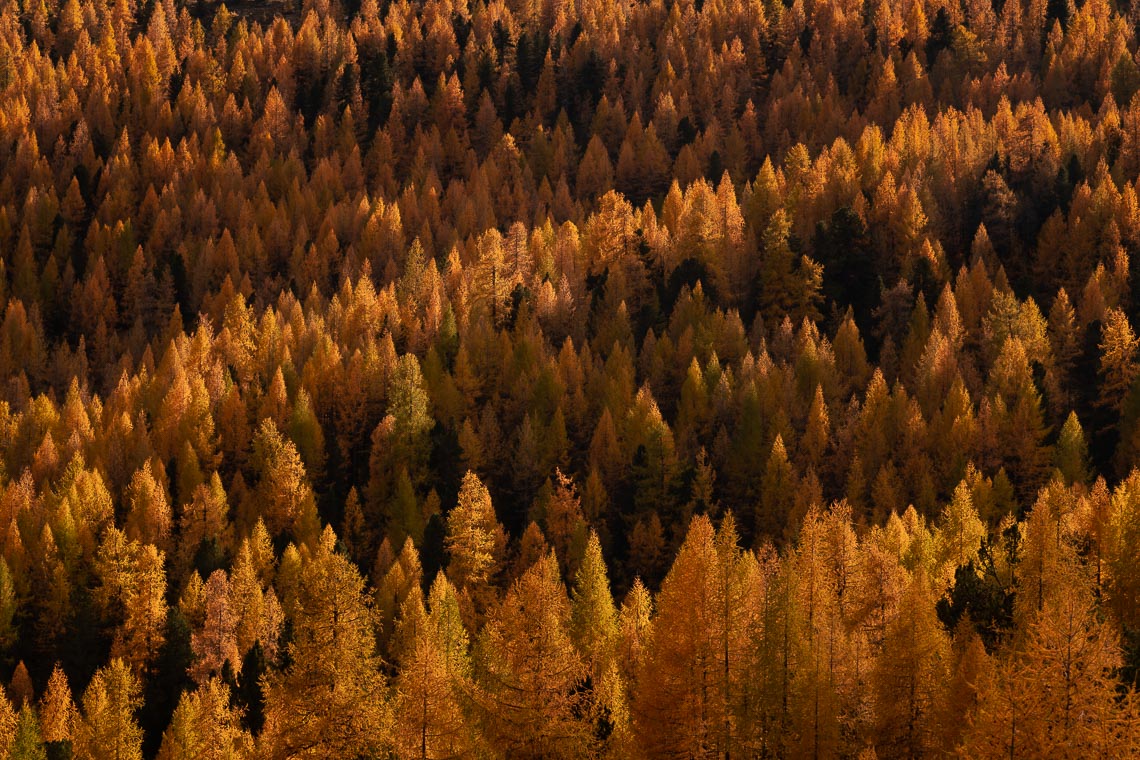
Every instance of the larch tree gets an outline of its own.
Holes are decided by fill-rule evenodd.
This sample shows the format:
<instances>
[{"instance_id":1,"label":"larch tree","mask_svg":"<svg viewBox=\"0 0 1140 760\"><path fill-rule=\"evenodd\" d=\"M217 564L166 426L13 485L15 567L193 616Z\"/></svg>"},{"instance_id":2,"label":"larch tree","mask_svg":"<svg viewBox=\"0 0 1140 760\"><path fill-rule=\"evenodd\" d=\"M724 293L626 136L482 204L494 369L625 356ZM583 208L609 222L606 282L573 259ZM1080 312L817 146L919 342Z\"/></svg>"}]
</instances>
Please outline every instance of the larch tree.
<instances>
[{"instance_id":1,"label":"larch tree","mask_svg":"<svg viewBox=\"0 0 1140 760\"><path fill-rule=\"evenodd\" d=\"M42 736L45 742L61 747L70 748L74 731L79 718L68 681L61 667L57 662L50 676L39 706L39 716Z\"/></svg>"},{"instance_id":2,"label":"larch tree","mask_svg":"<svg viewBox=\"0 0 1140 760\"><path fill-rule=\"evenodd\" d=\"M419 554L416 550L411 538L406 538L399 554L375 584L374 595L379 622L382 627L379 638L382 644L388 641L394 629L397 616L410 594L422 588L423 576ZM381 569L378 563L377 572Z\"/></svg>"},{"instance_id":3,"label":"larch tree","mask_svg":"<svg viewBox=\"0 0 1140 760\"><path fill-rule=\"evenodd\" d=\"M1053 361L1047 371L1052 377L1051 387L1055 388L1059 397L1056 402L1067 402L1073 390L1068 387L1080 350L1079 341L1080 337L1075 311L1068 295L1064 288L1059 288L1048 313L1048 335Z\"/></svg>"},{"instance_id":4,"label":"larch tree","mask_svg":"<svg viewBox=\"0 0 1140 760\"><path fill-rule=\"evenodd\" d=\"M20 710L26 705L34 704L35 696L34 686L25 663L22 659L17 664L7 688L7 693L16 709Z\"/></svg>"},{"instance_id":5,"label":"larch tree","mask_svg":"<svg viewBox=\"0 0 1140 760\"><path fill-rule=\"evenodd\" d=\"M429 594L429 613L428 624L437 645L444 656L449 676L455 680L463 691L470 692L468 681L471 676L471 667L469 655L469 638L461 617L458 596L455 588L448 579L445 573L439 572L433 582Z\"/></svg>"},{"instance_id":6,"label":"larch tree","mask_svg":"<svg viewBox=\"0 0 1140 760\"><path fill-rule=\"evenodd\" d=\"M933 752L938 745L936 722L942 702L949 663L949 641L936 615L933 596L926 575L920 571L912 577L895 616L887 625L886 634L871 677L874 691L876 746L882 756L916 757Z\"/></svg>"},{"instance_id":7,"label":"larch tree","mask_svg":"<svg viewBox=\"0 0 1140 760\"><path fill-rule=\"evenodd\" d=\"M253 441L251 464L259 475L255 492L261 509L260 514L273 536L290 530L296 537L310 537L316 519L314 498L302 461L294 444L282 436L274 423L268 419L262 421Z\"/></svg>"},{"instance_id":8,"label":"larch tree","mask_svg":"<svg viewBox=\"0 0 1140 760\"><path fill-rule=\"evenodd\" d=\"M571 597L571 637L588 670L592 688L591 717L596 723L595 733L601 735L609 732L608 740L612 751L616 751L631 739L628 712L626 704L626 687L615 658L618 641L618 613L614 604L600 542L596 533L591 532L582 561L577 571Z\"/></svg>"},{"instance_id":9,"label":"larch tree","mask_svg":"<svg viewBox=\"0 0 1140 760\"><path fill-rule=\"evenodd\" d=\"M634 582L623 601L618 613L615 656L627 687L636 692L635 681L640 671L652 635L653 623L652 619L653 603L652 596L639 577Z\"/></svg>"},{"instance_id":10,"label":"larch tree","mask_svg":"<svg viewBox=\"0 0 1140 760\"><path fill-rule=\"evenodd\" d=\"M8 755L11 760L48 760L47 749L41 737L37 715L35 710L30 704L26 704L18 713L14 733Z\"/></svg>"},{"instance_id":11,"label":"larch tree","mask_svg":"<svg viewBox=\"0 0 1140 760\"><path fill-rule=\"evenodd\" d=\"M173 521L173 516L165 490L155 478L149 464L135 472L127 491L127 499L129 506L126 524L126 532L129 539L146 544L152 544L157 548L164 551L169 550L169 538Z\"/></svg>"},{"instance_id":12,"label":"larch tree","mask_svg":"<svg viewBox=\"0 0 1140 760\"><path fill-rule=\"evenodd\" d=\"M784 442L781 435L777 434L771 448L761 483L760 503L756 509L756 534L779 540L787 533L794 529L789 518L791 514L795 482L795 473L788 457Z\"/></svg>"},{"instance_id":13,"label":"larch tree","mask_svg":"<svg viewBox=\"0 0 1140 760\"><path fill-rule=\"evenodd\" d=\"M590 668L592 677L596 682L607 669L614 654L617 632L617 611L614 605L600 542L596 533L590 532L585 554L576 576L571 598L571 633L575 644Z\"/></svg>"},{"instance_id":14,"label":"larch tree","mask_svg":"<svg viewBox=\"0 0 1140 760\"><path fill-rule=\"evenodd\" d=\"M575 649L570 634L571 606L561 579L556 557L549 553L516 581L482 629L474 651L477 691L486 738L496 750L512 757L534 758L555 756L576 757L586 752L589 732L580 715L585 696L579 689L587 675L587 667Z\"/></svg>"},{"instance_id":15,"label":"larch tree","mask_svg":"<svg viewBox=\"0 0 1140 760\"><path fill-rule=\"evenodd\" d=\"M1114 409L1120 409L1138 372L1137 355L1140 344L1124 312L1118 309L1110 309L1105 316L1100 347L1100 373L1102 377L1101 390L1099 403Z\"/></svg>"},{"instance_id":16,"label":"larch tree","mask_svg":"<svg viewBox=\"0 0 1140 760\"><path fill-rule=\"evenodd\" d=\"M1044 606L1040 616L1029 628L1025 655L1034 665L1030 690L1046 700L1035 727L1040 731L1031 745L1050 755L1091 751L1095 754L1111 754L1118 745L1120 731L1136 732L1136 718L1127 714L1128 702L1119 700L1115 671L1119 664L1119 645L1110 626L1100 619L1091 596L1082 578L1075 587L1060 588Z\"/></svg>"},{"instance_id":17,"label":"larch tree","mask_svg":"<svg viewBox=\"0 0 1140 760\"><path fill-rule=\"evenodd\" d=\"M475 603L483 603L490 590L489 584L496 570L496 558L495 554L497 522L489 493L477 475L469 471L464 477L461 484L457 504L448 515L447 526L446 547L449 559L448 566L449 576L461 592L465 592Z\"/></svg>"},{"instance_id":18,"label":"larch tree","mask_svg":"<svg viewBox=\"0 0 1140 760\"><path fill-rule=\"evenodd\" d=\"M828 755L840 750L842 714L841 695L849 680L850 654L848 635L841 596L850 580L847 576L848 557L836 541L855 543L845 531L850 513L842 502L827 513L814 505L810 506L802 522L794 551L788 554L792 600L775 598L777 619L771 627L776 636L794 636L796 651L792 651L788 641L776 639L776 670L787 683L781 685L781 698L789 701L789 735L785 737L795 752L811 756ZM796 657L795 665L788 669L788 657ZM770 623L764 620L765 633Z\"/></svg>"},{"instance_id":19,"label":"larch tree","mask_svg":"<svg viewBox=\"0 0 1140 760\"><path fill-rule=\"evenodd\" d=\"M0 757L9 757L14 745L18 719L18 715L12 704L5 695L0 694Z\"/></svg>"},{"instance_id":20,"label":"larch tree","mask_svg":"<svg viewBox=\"0 0 1140 760\"><path fill-rule=\"evenodd\" d=\"M650 388L647 383L638 390L627 416L624 432L624 441L627 451L625 459L632 464L630 468L634 486L634 507L637 514L642 515L671 505L673 489L678 468L676 452L672 431L663 416Z\"/></svg>"},{"instance_id":21,"label":"larch tree","mask_svg":"<svg viewBox=\"0 0 1140 760\"><path fill-rule=\"evenodd\" d=\"M577 171L577 192L580 197L592 200L601 196L613 186L614 169L605 146L598 136L594 135L589 142L582 160Z\"/></svg>"},{"instance_id":22,"label":"larch tree","mask_svg":"<svg viewBox=\"0 0 1140 760\"><path fill-rule=\"evenodd\" d=\"M206 545L216 542L219 548L224 549L230 545L232 531L228 518L229 507L225 490L218 472L213 472L207 481L196 486L181 505L178 523L179 540L174 550L175 570L183 570L189 567L197 553Z\"/></svg>"},{"instance_id":23,"label":"larch tree","mask_svg":"<svg viewBox=\"0 0 1140 760\"><path fill-rule=\"evenodd\" d=\"M967 618L963 618L954 629L951 644L950 678L947 684L940 722L941 743L943 751L954 751L960 747L965 733L974 723L978 711L980 685L990 677L992 661L980 636Z\"/></svg>"},{"instance_id":24,"label":"larch tree","mask_svg":"<svg viewBox=\"0 0 1140 760\"><path fill-rule=\"evenodd\" d=\"M1060 431L1054 450L1054 464L1068 484L1088 485L1090 479L1090 464L1088 446L1085 434L1075 412L1071 411Z\"/></svg>"},{"instance_id":25,"label":"larch tree","mask_svg":"<svg viewBox=\"0 0 1140 760\"><path fill-rule=\"evenodd\" d=\"M718 744L727 755L747 750L746 727L754 724L754 709L749 688L752 638L760 622L761 608L758 603L767 583L766 570L761 566L753 552L740 549L734 514L730 511L724 515L715 537L717 560L714 586L716 606L712 635L717 647L718 697L724 705Z\"/></svg>"},{"instance_id":26,"label":"larch tree","mask_svg":"<svg viewBox=\"0 0 1140 760\"><path fill-rule=\"evenodd\" d=\"M398 359L389 377L387 394L388 410L373 436L373 451L370 460L370 492L373 499L387 503L395 501L401 477L409 479L414 499L416 489L422 485L431 445L429 437L433 423L430 401L419 362L413 354L405 354ZM406 535L422 535L422 529L408 524L410 518L393 510L387 510L386 517ZM378 511L384 507L377 502Z\"/></svg>"},{"instance_id":27,"label":"larch tree","mask_svg":"<svg viewBox=\"0 0 1140 760\"><path fill-rule=\"evenodd\" d=\"M423 608L422 597L418 592L407 600L418 609L418 615L405 613L404 620L415 617L421 622L408 635L398 659L398 675L394 683L395 689L393 712L395 721L394 739L397 755L402 758L423 760L459 757L472 751L472 731L465 708L468 698L465 667L455 668L457 657L466 658L466 652L458 653L456 646L466 649L465 641L449 648ZM441 590L436 597L441 607L447 604L446 592Z\"/></svg>"},{"instance_id":28,"label":"larch tree","mask_svg":"<svg viewBox=\"0 0 1140 760\"><path fill-rule=\"evenodd\" d=\"M1017 620L1024 627L1025 621L1041 611L1049 597L1055 593L1069 571L1078 565L1076 539L1072 526L1077 505L1074 493L1057 478L1040 491L1031 511L1019 527L1022 535L1017 578L1017 593L1013 609Z\"/></svg>"},{"instance_id":29,"label":"larch tree","mask_svg":"<svg viewBox=\"0 0 1140 760\"><path fill-rule=\"evenodd\" d=\"M728 676L731 672L731 662L724 662L723 639L716 634L722 605L718 604L725 589L718 588L719 558L717 552L716 535L707 516L695 517L658 596L653 639L637 681L637 697L634 703L634 720L638 738L646 751L663 754L696 755L731 752L724 726L732 727L727 701Z\"/></svg>"},{"instance_id":30,"label":"larch tree","mask_svg":"<svg viewBox=\"0 0 1140 760\"><path fill-rule=\"evenodd\" d=\"M388 536L398 543L402 543L405 539L422 544L426 523L426 519L407 467L401 466L395 480L393 491L387 501L387 506L384 515L388 524Z\"/></svg>"},{"instance_id":31,"label":"larch tree","mask_svg":"<svg viewBox=\"0 0 1140 760\"><path fill-rule=\"evenodd\" d=\"M283 612L275 591L268 583L272 568L272 558L271 547L259 546L258 531L255 526L254 534L240 545L230 576L228 606L232 618L234 641L238 652L243 658L256 643L271 657L277 652L278 641L283 624Z\"/></svg>"},{"instance_id":32,"label":"larch tree","mask_svg":"<svg viewBox=\"0 0 1140 760\"><path fill-rule=\"evenodd\" d=\"M253 745L252 738L241 726L240 716L231 706L230 689L218 678L210 678L194 690L183 693L174 712L169 725L163 735L158 755L158 760L190 760L200 757L204 760L238 760L252 755Z\"/></svg>"},{"instance_id":33,"label":"larch tree","mask_svg":"<svg viewBox=\"0 0 1140 760\"><path fill-rule=\"evenodd\" d=\"M577 551L581 552L581 538L586 528L577 487L571 479L556 468L550 495L546 500L545 519L545 537L549 540L559 559L560 565L567 574L572 577L577 569L579 557L572 556L575 552L575 541L578 541Z\"/></svg>"},{"instance_id":34,"label":"larch tree","mask_svg":"<svg viewBox=\"0 0 1140 760\"><path fill-rule=\"evenodd\" d=\"M235 675L241 669L241 659L236 632L238 621L237 615L231 604L231 583L223 570L215 570L206 582L204 593L204 609L205 617L201 629L193 632L191 636L191 646L195 660L190 676L199 683L204 683L212 676L221 674L227 664Z\"/></svg>"},{"instance_id":35,"label":"larch tree","mask_svg":"<svg viewBox=\"0 0 1140 760\"><path fill-rule=\"evenodd\" d=\"M768 221L761 235L761 259L760 274L755 285L765 320L776 321L787 314L795 323L806 317L817 318L822 286L822 267L804 254L797 259L789 244L791 225L787 212L778 208Z\"/></svg>"},{"instance_id":36,"label":"larch tree","mask_svg":"<svg viewBox=\"0 0 1140 760\"><path fill-rule=\"evenodd\" d=\"M293 635L286 649L289 665L285 670L265 677L265 728L258 741L262 752L269 758L288 758L307 755L356 756L385 752L390 743L390 718L385 681L376 652L374 617L361 577L349 560L335 551L335 536L330 528L325 529L311 558L303 563L297 583L295 608L291 616Z\"/></svg>"},{"instance_id":37,"label":"larch tree","mask_svg":"<svg viewBox=\"0 0 1140 760\"><path fill-rule=\"evenodd\" d=\"M991 676L981 683L977 719L965 737L964 749L968 754L1018 757L1039 756L1075 757L1087 754L1113 754L1115 748L1123 747L1136 736L1137 718L1131 697L1119 698L1113 673L1120 663L1119 644L1111 629L1098 615L1092 594L1083 579L1071 576L1059 584L1032 621L1027 624L1023 639L999 661Z\"/></svg>"},{"instance_id":38,"label":"larch tree","mask_svg":"<svg viewBox=\"0 0 1140 760\"><path fill-rule=\"evenodd\" d=\"M163 554L152 545L129 540L121 531L112 527L107 530L95 560L96 576L99 580L94 599L115 627L112 648L114 656L125 659L137 673L147 669L157 654L164 641L167 607L165 596L167 589Z\"/></svg>"},{"instance_id":39,"label":"larch tree","mask_svg":"<svg viewBox=\"0 0 1140 760\"><path fill-rule=\"evenodd\" d=\"M0 556L0 652L6 652L16 643L18 636L18 629L16 617L18 603L16 591L11 571L5 559Z\"/></svg>"},{"instance_id":40,"label":"larch tree","mask_svg":"<svg viewBox=\"0 0 1140 760\"><path fill-rule=\"evenodd\" d=\"M420 585L416 584L410 590L401 604L399 614L394 626L394 630L386 648L389 655L394 661L399 661L413 649L416 638L428 628L427 615L423 591Z\"/></svg>"},{"instance_id":41,"label":"larch tree","mask_svg":"<svg viewBox=\"0 0 1140 760\"><path fill-rule=\"evenodd\" d=\"M829 414L821 384L817 384L808 413L805 432L800 444L809 464L817 470L821 468L831 435L831 427Z\"/></svg>"},{"instance_id":42,"label":"larch tree","mask_svg":"<svg viewBox=\"0 0 1140 760\"><path fill-rule=\"evenodd\" d=\"M325 470L326 448L325 436L320 422L315 413L309 393L303 388L299 388L287 424L288 435L294 442L303 461L306 471L315 482L319 481L323 478Z\"/></svg>"},{"instance_id":43,"label":"larch tree","mask_svg":"<svg viewBox=\"0 0 1140 760\"><path fill-rule=\"evenodd\" d=\"M944 508L935 539L935 553L940 567L939 580L951 581L957 568L975 560L985 534L985 527L977 515L968 485L964 479L955 489L950 503Z\"/></svg>"},{"instance_id":44,"label":"larch tree","mask_svg":"<svg viewBox=\"0 0 1140 760\"><path fill-rule=\"evenodd\" d=\"M490 229L479 236L476 242L476 258L471 272L474 281L470 284L474 303L487 310L492 325L499 326L507 319L510 295L515 284L509 260L505 253L502 235L496 229Z\"/></svg>"},{"instance_id":45,"label":"larch tree","mask_svg":"<svg viewBox=\"0 0 1140 760\"><path fill-rule=\"evenodd\" d=\"M117 657L106 666L97 671L84 693L82 701L82 717L74 728L73 749L76 760L142 760L142 731L135 719L135 713L141 705L141 692L139 683L128 664Z\"/></svg>"},{"instance_id":46,"label":"larch tree","mask_svg":"<svg viewBox=\"0 0 1140 760\"><path fill-rule=\"evenodd\" d=\"M1102 573L1106 605L1123 625L1133 628L1140 624L1140 579L1134 569L1140 559L1140 470L1133 470L1129 477L1115 488L1109 500L1107 517L1099 547L1103 565Z\"/></svg>"}]
</instances>

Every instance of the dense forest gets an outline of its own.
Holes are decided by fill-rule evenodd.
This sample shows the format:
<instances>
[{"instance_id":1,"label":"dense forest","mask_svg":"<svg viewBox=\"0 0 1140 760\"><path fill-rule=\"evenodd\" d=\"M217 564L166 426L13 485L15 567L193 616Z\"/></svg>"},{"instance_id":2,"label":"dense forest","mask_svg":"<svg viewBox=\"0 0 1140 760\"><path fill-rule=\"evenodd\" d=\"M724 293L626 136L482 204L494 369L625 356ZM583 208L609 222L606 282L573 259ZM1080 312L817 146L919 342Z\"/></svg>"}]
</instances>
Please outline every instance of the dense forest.
<instances>
[{"instance_id":1,"label":"dense forest","mask_svg":"<svg viewBox=\"0 0 1140 760\"><path fill-rule=\"evenodd\" d=\"M0 759L363 758L1140 757L1140 337L1140 2L1124 0L241 0L0 0Z\"/></svg>"}]
</instances>

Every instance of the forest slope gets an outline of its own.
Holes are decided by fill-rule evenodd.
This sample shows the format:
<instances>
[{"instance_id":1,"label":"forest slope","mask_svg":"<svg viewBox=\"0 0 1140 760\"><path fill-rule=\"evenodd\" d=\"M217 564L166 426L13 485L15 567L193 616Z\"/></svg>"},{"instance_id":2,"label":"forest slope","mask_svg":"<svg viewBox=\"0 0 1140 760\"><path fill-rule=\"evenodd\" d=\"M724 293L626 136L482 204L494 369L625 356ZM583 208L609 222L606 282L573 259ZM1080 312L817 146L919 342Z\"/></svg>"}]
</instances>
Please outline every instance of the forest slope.
<instances>
[{"instance_id":1,"label":"forest slope","mask_svg":"<svg viewBox=\"0 0 1140 760\"><path fill-rule=\"evenodd\" d=\"M332 2L234 8L159 0L13 0L0 5L0 671L0 758L389 757L1132 757L1140 754L1140 415L1140 201L1140 87L1134 7L1105 0L794 0Z\"/></svg>"}]
</instances>

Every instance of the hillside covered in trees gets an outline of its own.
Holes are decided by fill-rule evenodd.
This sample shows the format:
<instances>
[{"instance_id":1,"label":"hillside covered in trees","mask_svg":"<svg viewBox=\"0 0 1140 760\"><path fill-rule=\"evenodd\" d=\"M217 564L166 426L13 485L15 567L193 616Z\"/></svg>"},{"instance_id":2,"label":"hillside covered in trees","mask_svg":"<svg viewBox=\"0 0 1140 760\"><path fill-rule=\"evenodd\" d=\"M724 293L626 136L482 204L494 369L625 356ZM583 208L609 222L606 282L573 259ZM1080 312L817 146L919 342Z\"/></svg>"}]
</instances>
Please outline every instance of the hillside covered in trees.
<instances>
[{"instance_id":1,"label":"hillside covered in trees","mask_svg":"<svg viewBox=\"0 0 1140 760\"><path fill-rule=\"evenodd\" d=\"M0 3L0 680L0 759L417 758L1140 757L1140 337L1140 3L1115 0L304 0L303 4L161 0L7 0Z\"/></svg>"}]
</instances>

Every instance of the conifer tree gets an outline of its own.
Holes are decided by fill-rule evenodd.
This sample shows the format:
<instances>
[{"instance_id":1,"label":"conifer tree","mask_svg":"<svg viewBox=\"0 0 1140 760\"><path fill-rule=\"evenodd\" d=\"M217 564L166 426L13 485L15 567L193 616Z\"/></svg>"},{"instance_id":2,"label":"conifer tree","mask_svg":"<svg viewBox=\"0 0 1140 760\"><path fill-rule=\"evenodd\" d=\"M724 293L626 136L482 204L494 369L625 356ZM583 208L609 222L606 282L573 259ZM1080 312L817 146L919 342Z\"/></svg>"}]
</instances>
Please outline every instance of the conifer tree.
<instances>
[{"instance_id":1,"label":"conifer tree","mask_svg":"<svg viewBox=\"0 0 1140 760\"><path fill-rule=\"evenodd\" d=\"M590 667L591 675L596 682L608 668L614 654L617 632L617 611L614 605L600 542L596 533L591 531L583 559L576 576L571 599L571 631L574 642L584 660Z\"/></svg>"},{"instance_id":2,"label":"conifer tree","mask_svg":"<svg viewBox=\"0 0 1140 760\"><path fill-rule=\"evenodd\" d=\"M1075 412L1070 412L1060 432L1055 448L1054 458L1055 464L1067 483L1086 485L1090 478L1088 445L1082 428Z\"/></svg>"},{"instance_id":3,"label":"conifer tree","mask_svg":"<svg viewBox=\"0 0 1140 760\"><path fill-rule=\"evenodd\" d=\"M1100 347L1101 352L1100 372L1103 377L1100 404L1119 410L1137 373L1136 357L1138 342L1126 316L1120 309L1112 309L1106 314Z\"/></svg>"},{"instance_id":4,"label":"conifer tree","mask_svg":"<svg viewBox=\"0 0 1140 760\"><path fill-rule=\"evenodd\" d=\"M985 534L985 528L979 518L967 483L964 479L955 489L950 503L944 508L935 542L935 550L941 569L942 577L949 580L958 568L976 560Z\"/></svg>"},{"instance_id":5,"label":"conifer tree","mask_svg":"<svg viewBox=\"0 0 1140 760\"><path fill-rule=\"evenodd\" d=\"M14 746L18 720L18 716L11 703L4 694L0 694L0 752L5 757L9 757Z\"/></svg>"},{"instance_id":6,"label":"conifer tree","mask_svg":"<svg viewBox=\"0 0 1140 760\"><path fill-rule=\"evenodd\" d=\"M22 710L25 705L33 704L35 696L34 686L27 668L22 659L17 665L10 680L7 690L8 695L15 709Z\"/></svg>"},{"instance_id":7,"label":"conifer tree","mask_svg":"<svg viewBox=\"0 0 1140 760\"><path fill-rule=\"evenodd\" d=\"M212 760L235 760L252 755L252 739L242 728L239 716L230 705L230 689L218 679L211 678L193 691L184 692L164 733L158 756L162 760L180 760L192 758L208 758Z\"/></svg>"},{"instance_id":8,"label":"conifer tree","mask_svg":"<svg viewBox=\"0 0 1140 760\"><path fill-rule=\"evenodd\" d=\"M477 475L469 471L464 477L460 488L458 503L448 515L446 545L449 557L448 572L457 587L476 597L483 593L495 572L495 532L497 524L489 493Z\"/></svg>"},{"instance_id":9,"label":"conifer tree","mask_svg":"<svg viewBox=\"0 0 1140 760\"><path fill-rule=\"evenodd\" d=\"M523 574L481 630L474 657L483 723L488 741L499 751L517 757L576 756L587 750L588 729L579 716L584 697L579 688L588 671L573 645L570 634L571 608L554 555L548 554Z\"/></svg>"},{"instance_id":10,"label":"conifer tree","mask_svg":"<svg viewBox=\"0 0 1140 760\"><path fill-rule=\"evenodd\" d=\"M388 400L388 413L394 421L391 456L408 467L415 477L417 483L422 476L420 471L425 464L430 445L428 438L432 425L430 401L424 385L424 381L419 362L413 354L405 354L397 362L389 381Z\"/></svg>"},{"instance_id":11,"label":"conifer tree","mask_svg":"<svg viewBox=\"0 0 1140 760\"><path fill-rule=\"evenodd\" d=\"M312 492L300 457L293 443L283 438L272 420L262 420L253 442L251 463L259 475L256 494L266 526L272 534L277 535L288 530L297 535L304 535L314 527L310 524L315 517L315 506Z\"/></svg>"},{"instance_id":12,"label":"conifer tree","mask_svg":"<svg viewBox=\"0 0 1140 760\"><path fill-rule=\"evenodd\" d=\"M35 709L29 705L25 705L19 712L16 722L14 735L9 750L9 757L13 760L48 760L47 750L41 737Z\"/></svg>"},{"instance_id":13,"label":"conifer tree","mask_svg":"<svg viewBox=\"0 0 1140 760\"><path fill-rule=\"evenodd\" d=\"M18 635L17 621L15 617L17 612L17 602L16 591L10 569L4 558L0 557L0 651L7 651L16 643Z\"/></svg>"},{"instance_id":14,"label":"conifer tree","mask_svg":"<svg viewBox=\"0 0 1140 760\"><path fill-rule=\"evenodd\" d=\"M424 624L416 627L399 659L399 674L395 682L396 695L393 707L395 731L393 737L399 757L420 759L457 757L473 750L471 739L473 726L469 722L464 708L467 694L466 667L466 636L454 646L442 646L446 640L423 610L422 596L417 593L408 600L418 606ZM445 591L433 593L441 607L446 604Z\"/></svg>"},{"instance_id":15,"label":"conifer tree","mask_svg":"<svg viewBox=\"0 0 1140 760\"><path fill-rule=\"evenodd\" d=\"M42 736L45 742L58 747L70 748L74 730L77 726L78 716L67 679L62 669L57 662L50 676L39 706L39 716Z\"/></svg>"},{"instance_id":16,"label":"conifer tree","mask_svg":"<svg viewBox=\"0 0 1140 760\"><path fill-rule=\"evenodd\" d=\"M654 637L638 679L637 700L634 704L635 725L641 745L648 751L662 753L714 754L730 753L735 743L733 729L734 690L745 664L741 651L749 609L744 600L738 565L741 559L730 517L718 538L706 516L695 517L658 597Z\"/></svg>"},{"instance_id":17,"label":"conifer tree","mask_svg":"<svg viewBox=\"0 0 1140 760\"><path fill-rule=\"evenodd\" d=\"M373 616L364 591L364 582L349 560L335 551L335 534L326 527L311 558L301 568L296 591L296 606L292 615L293 635L286 649L289 665L284 671L267 676L265 687L265 728L258 742L266 756L284 758L303 753L351 756L385 752L390 743L390 715L385 693L386 687L376 650Z\"/></svg>"},{"instance_id":18,"label":"conifer tree","mask_svg":"<svg viewBox=\"0 0 1140 760\"><path fill-rule=\"evenodd\" d=\"M1098 620L1087 589L1079 581L1059 586L1026 629L1024 644L1009 653L982 687L977 722L966 736L965 748L967 752L1021 756L1039 753L1058 755L1111 752L1110 747L1124 745L1135 730L1136 718L1129 700L1119 701L1115 694L1116 687L1111 674L1119 658L1118 644L1104 622Z\"/></svg>"},{"instance_id":19,"label":"conifer tree","mask_svg":"<svg viewBox=\"0 0 1140 760\"><path fill-rule=\"evenodd\" d=\"M788 519L791 513L792 499L794 484L794 474L781 436L777 434L772 446L761 484L761 500L756 512L756 530L758 534L772 538L781 538L790 524Z\"/></svg>"},{"instance_id":20,"label":"conifer tree","mask_svg":"<svg viewBox=\"0 0 1140 760\"><path fill-rule=\"evenodd\" d=\"M167 609L165 597L167 588L163 554L152 545L129 540L119 529L112 527L107 530L95 560L96 574L100 582L94 597L106 616L115 626L112 650L116 657L125 660L137 673L146 670L163 644Z\"/></svg>"},{"instance_id":21,"label":"conifer tree","mask_svg":"<svg viewBox=\"0 0 1140 760\"><path fill-rule=\"evenodd\" d=\"M139 683L124 660L115 658L106 666L97 671L84 693L82 703L83 713L74 730L73 747L75 757L84 760L141 760L143 735L134 716L142 702Z\"/></svg>"},{"instance_id":22,"label":"conifer tree","mask_svg":"<svg viewBox=\"0 0 1140 760\"><path fill-rule=\"evenodd\" d=\"M936 616L927 578L920 572L913 577L901 601L898 614L888 625L881 652L876 662L873 677L876 711L876 744L884 755L899 756L917 756L932 752L937 745L936 718L941 707L948 669L949 642Z\"/></svg>"}]
</instances>

